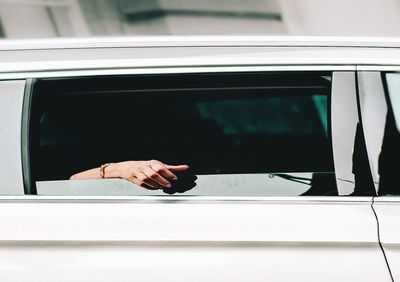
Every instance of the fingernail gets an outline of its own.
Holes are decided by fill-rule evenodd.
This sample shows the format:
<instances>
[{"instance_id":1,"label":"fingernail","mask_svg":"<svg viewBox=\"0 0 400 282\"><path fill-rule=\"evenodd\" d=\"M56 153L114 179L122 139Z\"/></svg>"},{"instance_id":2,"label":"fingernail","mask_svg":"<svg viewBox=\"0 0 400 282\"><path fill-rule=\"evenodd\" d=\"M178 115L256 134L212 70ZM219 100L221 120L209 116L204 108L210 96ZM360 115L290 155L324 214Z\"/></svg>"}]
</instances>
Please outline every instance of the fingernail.
<instances>
[{"instance_id":1,"label":"fingernail","mask_svg":"<svg viewBox=\"0 0 400 282\"><path fill-rule=\"evenodd\" d=\"M169 188L171 187L171 184L166 184L165 186Z\"/></svg>"},{"instance_id":2,"label":"fingernail","mask_svg":"<svg viewBox=\"0 0 400 282\"><path fill-rule=\"evenodd\" d=\"M179 179L175 176L171 179L175 180Z\"/></svg>"}]
</instances>

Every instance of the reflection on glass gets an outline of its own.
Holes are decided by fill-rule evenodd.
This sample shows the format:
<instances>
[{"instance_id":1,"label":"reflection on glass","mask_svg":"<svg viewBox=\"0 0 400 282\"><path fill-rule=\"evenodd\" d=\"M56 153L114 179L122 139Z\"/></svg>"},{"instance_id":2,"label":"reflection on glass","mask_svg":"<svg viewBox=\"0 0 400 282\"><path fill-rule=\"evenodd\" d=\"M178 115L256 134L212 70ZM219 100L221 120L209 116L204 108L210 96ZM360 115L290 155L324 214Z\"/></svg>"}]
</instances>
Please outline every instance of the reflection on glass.
<instances>
[{"instance_id":1,"label":"reflection on glass","mask_svg":"<svg viewBox=\"0 0 400 282\"><path fill-rule=\"evenodd\" d=\"M259 174L239 174L191 175L185 176L170 188L166 188L162 190L149 190L135 186L126 180L118 179L91 180L69 181L37 181L38 195L70 195L93 196L105 196L109 195L118 196L165 196L169 195L180 196L318 196L336 196L337 192L334 173L301 173L279 174L257 173ZM297 180L301 179L301 182L292 180Z\"/></svg>"},{"instance_id":2,"label":"reflection on glass","mask_svg":"<svg viewBox=\"0 0 400 282\"><path fill-rule=\"evenodd\" d=\"M388 73L386 76L387 88L389 101L388 102L388 111L386 119L385 129L381 152L379 158L378 170L379 172L379 188L378 195L400 195L400 191L398 183L398 178L399 170L397 164L400 158L400 135L399 131L400 99L399 101L400 93L400 75L397 73Z\"/></svg>"},{"instance_id":3,"label":"reflection on glass","mask_svg":"<svg viewBox=\"0 0 400 282\"><path fill-rule=\"evenodd\" d=\"M400 129L400 74L398 73L388 73L387 72L386 77L388 92L390 98L390 102L392 107L394 117L398 132Z\"/></svg>"}]
</instances>

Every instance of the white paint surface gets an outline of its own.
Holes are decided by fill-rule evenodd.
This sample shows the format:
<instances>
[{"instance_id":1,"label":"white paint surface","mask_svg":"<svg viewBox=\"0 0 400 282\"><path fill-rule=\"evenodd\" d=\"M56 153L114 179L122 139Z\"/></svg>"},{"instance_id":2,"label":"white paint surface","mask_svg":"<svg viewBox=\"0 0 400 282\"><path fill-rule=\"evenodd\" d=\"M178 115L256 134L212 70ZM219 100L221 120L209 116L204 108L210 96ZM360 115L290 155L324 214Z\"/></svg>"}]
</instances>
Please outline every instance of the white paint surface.
<instances>
[{"instance_id":1,"label":"white paint surface","mask_svg":"<svg viewBox=\"0 0 400 282\"><path fill-rule=\"evenodd\" d=\"M375 199L374 207L376 211L379 220L379 224L380 236L381 242L386 254L388 261L390 267L395 281L400 281L400 231L399 227L400 225L400 201L399 197L383 196L385 197L379 197Z\"/></svg>"},{"instance_id":2,"label":"white paint surface","mask_svg":"<svg viewBox=\"0 0 400 282\"><path fill-rule=\"evenodd\" d=\"M22 107L25 83L24 80L14 81L0 81L0 195L23 195L24 193L22 173L21 154L21 123Z\"/></svg>"},{"instance_id":3,"label":"white paint surface","mask_svg":"<svg viewBox=\"0 0 400 282\"><path fill-rule=\"evenodd\" d=\"M294 197L294 200L257 202L233 202L185 203L181 201L143 203L94 203L1 203L0 208L0 275L4 281L161 281L359 281L390 281L384 260L377 243L376 225L369 202L333 201L320 202L321 198L314 200L308 198L306 202Z\"/></svg>"}]
</instances>

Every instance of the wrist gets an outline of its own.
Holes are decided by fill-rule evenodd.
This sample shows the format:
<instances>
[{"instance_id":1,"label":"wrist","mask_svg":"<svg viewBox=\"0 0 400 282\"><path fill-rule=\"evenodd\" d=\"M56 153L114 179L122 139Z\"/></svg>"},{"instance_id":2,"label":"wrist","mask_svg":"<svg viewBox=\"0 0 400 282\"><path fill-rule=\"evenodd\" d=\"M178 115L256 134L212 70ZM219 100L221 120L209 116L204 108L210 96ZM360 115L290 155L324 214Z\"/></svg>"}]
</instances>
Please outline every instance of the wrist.
<instances>
[{"instance_id":1,"label":"wrist","mask_svg":"<svg viewBox=\"0 0 400 282\"><path fill-rule=\"evenodd\" d=\"M100 177L104 179L107 178L115 178L119 177L119 174L115 164L113 163L107 163L102 165L101 165L99 169Z\"/></svg>"}]
</instances>

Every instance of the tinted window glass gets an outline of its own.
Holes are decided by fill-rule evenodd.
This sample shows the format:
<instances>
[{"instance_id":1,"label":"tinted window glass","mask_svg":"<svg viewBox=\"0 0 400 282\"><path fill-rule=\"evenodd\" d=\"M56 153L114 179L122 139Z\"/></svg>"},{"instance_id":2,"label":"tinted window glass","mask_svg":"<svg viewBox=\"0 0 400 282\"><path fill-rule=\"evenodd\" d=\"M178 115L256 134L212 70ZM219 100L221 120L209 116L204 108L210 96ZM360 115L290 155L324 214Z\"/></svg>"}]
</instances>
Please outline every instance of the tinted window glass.
<instances>
[{"instance_id":1,"label":"tinted window glass","mask_svg":"<svg viewBox=\"0 0 400 282\"><path fill-rule=\"evenodd\" d=\"M400 119L400 73L387 73L385 78L388 104L388 111L386 119L385 129L381 152L379 158L378 170L379 172L379 195L400 195L400 190L398 186L397 181L399 170L395 164L397 163L400 157L400 135L399 131Z\"/></svg>"},{"instance_id":2,"label":"tinted window glass","mask_svg":"<svg viewBox=\"0 0 400 282\"><path fill-rule=\"evenodd\" d=\"M302 194L312 185L314 190L308 193L315 195L336 192L331 144L329 116L331 73L244 73L212 74L158 75L41 80L35 86L33 103L31 145L31 164L34 181L44 181L68 179L71 174L109 162L156 159L168 164L190 164L190 173L198 176L201 184L202 175L218 175L221 181L242 175L239 179L261 177L268 182L277 177L290 186L302 187L295 194ZM219 187L214 187L206 193L202 193L200 184L191 193L217 195ZM239 188L240 194L253 195L250 189L246 190L246 184ZM212 186L212 177L207 176L207 187ZM264 187L261 194L268 195L272 192Z\"/></svg>"},{"instance_id":3,"label":"tinted window glass","mask_svg":"<svg viewBox=\"0 0 400 282\"><path fill-rule=\"evenodd\" d=\"M387 73L386 75L388 92L390 99L396 124L398 131L400 128L400 73Z\"/></svg>"}]
</instances>

